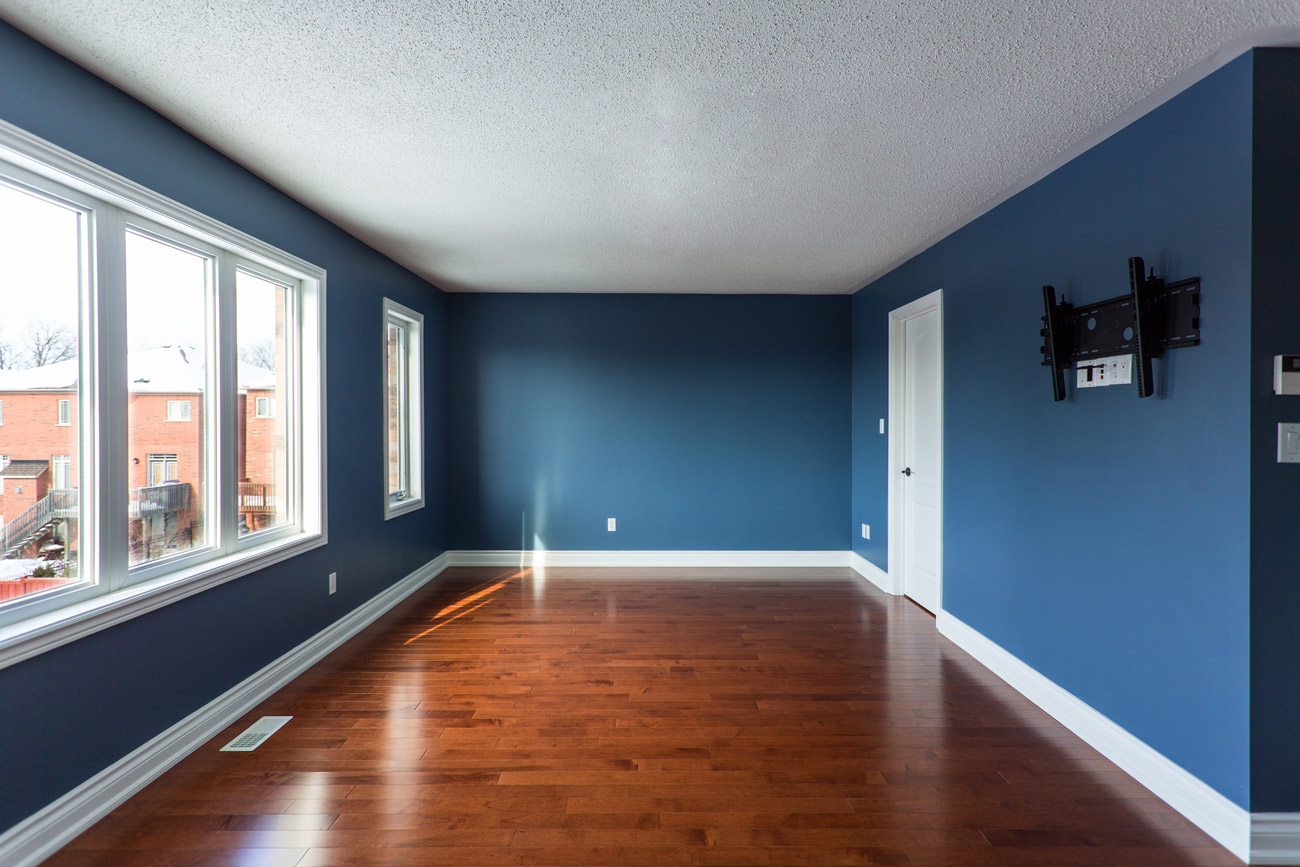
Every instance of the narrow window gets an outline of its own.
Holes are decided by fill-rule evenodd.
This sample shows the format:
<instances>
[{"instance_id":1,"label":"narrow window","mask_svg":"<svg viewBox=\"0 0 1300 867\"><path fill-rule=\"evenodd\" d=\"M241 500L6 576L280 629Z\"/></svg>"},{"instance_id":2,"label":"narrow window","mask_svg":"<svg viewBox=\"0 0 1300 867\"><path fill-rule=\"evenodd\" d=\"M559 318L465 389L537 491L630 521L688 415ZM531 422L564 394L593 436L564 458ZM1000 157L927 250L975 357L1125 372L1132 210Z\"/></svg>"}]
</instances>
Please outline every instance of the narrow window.
<instances>
[{"instance_id":1,"label":"narrow window","mask_svg":"<svg viewBox=\"0 0 1300 867\"><path fill-rule=\"evenodd\" d=\"M264 397L257 397L255 407L255 417L262 418L269 418L274 417L274 398Z\"/></svg>"},{"instance_id":2,"label":"narrow window","mask_svg":"<svg viewBox=\"0 0 1300 867\"><path fill-rule=\"evenodd\" d=\"M3 402L4 401L0 400L0 425L3 425ZM0 466L0 469L2 469L2 466Z\"/></svg>"},{"instance_id":3,"label":"narrow window","mask_svg":"<svg viewBox=\"0 0 1300 867\"><path fill-rule=\"evenodd\" d=\"M67 490L73 487L70 483L71 473L71 463L70 454L52 455L52 464L53 474L52 487L56 490Z\"/></svg>"},{"instance_id":4,"label":"narrow window","mask_svg":"<svg viewBox=\"0 0 1300 867\"><path fill-rule=\"evenodd\" d=\"M70 425L71 411L70 404L72 403L67 399L58 399L57 413L58 417L57 424L61 426L65 426Z\"/></svg>"},{"instance_id":5,"label":"narrow window","mask_svg":"<svg viewBox=\"0 0 1300 867\"><path fill-rule=\"evenodd\" d=\"M422 371L423 367L423 315L385 298L384 304L385 364L384 373L386 432L386 489L385 518L423 507Z\"/></svg>"}]
</instances>

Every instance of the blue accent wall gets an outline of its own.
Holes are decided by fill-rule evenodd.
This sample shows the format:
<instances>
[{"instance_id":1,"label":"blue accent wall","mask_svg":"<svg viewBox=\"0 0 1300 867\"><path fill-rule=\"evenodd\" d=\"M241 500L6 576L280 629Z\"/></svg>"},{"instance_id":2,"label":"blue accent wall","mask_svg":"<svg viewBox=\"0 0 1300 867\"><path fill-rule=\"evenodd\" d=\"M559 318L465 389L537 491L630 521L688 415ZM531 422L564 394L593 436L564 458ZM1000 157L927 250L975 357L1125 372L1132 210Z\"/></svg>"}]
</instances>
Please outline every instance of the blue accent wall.
<instances>
[{"instance_id":1,"label":"blue accent wall","mask_svg":"<svg viewBox=\"0 0 1300 867\"><path fill-rule=\"evenodd\" d=\"M1272 394L1273 355L1300 354L1300 164L1296 143L1300 141L1300 50L1262 49L1254 51L1255 77L1254 119L1253 302L1251 369L1251 515L1251 805L1254 812L1300 812L1300 646L1300 465L1276 463L1277 425L1281 422L1300 422L1300 397Z\"/></svg>"},{"instance_id":2,"label":"blue accent wall","mask_svg":"<svg viewBox=\"0 0 1300 867\"><path fill-rule=\"evenodd\" d=\"M847 550L850 442L849 402L850 298L841 296L555 295L448 295L450 364L450 479L448 509L453 549L640 550ZM618 519L617 532L606 531L607 517Z\"/></svg>"},{"instance_id":3,"label":"blue accent wall","mask_svg":"<svg viewBox=\"0 0 1300 867\"><path fill-rule=\"evenodd\" d=\"M945 300L945 395L944 608L1242 806L1250 805L1251 312L1252 67L1249 56L1236 60L853 296L853 522L887 527L887 438L877 433L878 418L887 416L889 311L942 286ZM1054 404L1048 370L1040 365L1041 286L1051 284L1076 306L1128 292L1127 257L1139 255L1165 279L1202 278L1202 345L1170 352L1157 366L1158 392L1141 401L1134 386L1088 390ZM854 536L854 549L884 569L887 533L874 531L871 543Z\"/></svg>"},{"instance_id":4,"label":"blue accent wall","mask_svg":"<svg viewBox=\"0 0 1300 867\"><path fill-rule=\"evenodd\" d=\"M439 496L421 511L383 522L384 428L381 297L386 295L424 313L430 345L445 343L445 298L441 293L138 102L0 22L0 118L154 190L327 269L328 437L329 545L0 671L0 730L22 736L0 754L0 830L11 827L346 614L446 549L445 517ZM443 353L434 351L427 357L429 489L441 492L446 486ZM339 593L326 596L326 575L339 572Z\"/></svg>"}]
</instances>

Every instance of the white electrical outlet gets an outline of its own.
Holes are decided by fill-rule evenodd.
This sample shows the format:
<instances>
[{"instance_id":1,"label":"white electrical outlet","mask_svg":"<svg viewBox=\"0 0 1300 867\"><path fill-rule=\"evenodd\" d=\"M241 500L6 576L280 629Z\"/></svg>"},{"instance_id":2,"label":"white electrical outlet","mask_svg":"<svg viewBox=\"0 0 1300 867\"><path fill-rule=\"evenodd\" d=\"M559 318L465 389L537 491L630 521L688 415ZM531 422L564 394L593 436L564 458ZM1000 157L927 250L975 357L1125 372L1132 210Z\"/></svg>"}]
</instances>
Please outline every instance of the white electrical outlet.
<instances>
[{"instance_id":1,"label":"white electrical outlet","mask_svg":"<svg viewBox=\"0 0 1300 867\"><path fill-rule=\"evenodd\" d=\"M607 519L607 530L610 532L616 532L616 519L611 517Z\"/></svg>"},{"instance_id":2,"label":"white electrical outlet","mask_svg":"<svg viewBox=\"0 0 1300 867\"><path fill-rule=\"evenodd\" d=\"M1132 355L1124 355L1101 358L1096 358L1078 362L1076 368L1076 388L1088 388L1132 384Z\"/></svg>"},{"instance_id":3,"label":"white electrical outlet","mask_svg":"<svg viewBox=\"0 0 1300 867\"><path fill-rule=\"evenodd\" d=\"M331 595L335 594L337 589L337 573L335 572L328 575L328 594Z\"/></svg>"},{"instance_id":4,"label":"white electrical outlet","mask_svg":"<svg viewBox=\"0 0 1300 867\"><path fill-rule=\"evenodd\" d=\"M863 539L870 539L870 528L869 524L863 523L861 526L861 534Z\"/></svg>"}]
</instances>

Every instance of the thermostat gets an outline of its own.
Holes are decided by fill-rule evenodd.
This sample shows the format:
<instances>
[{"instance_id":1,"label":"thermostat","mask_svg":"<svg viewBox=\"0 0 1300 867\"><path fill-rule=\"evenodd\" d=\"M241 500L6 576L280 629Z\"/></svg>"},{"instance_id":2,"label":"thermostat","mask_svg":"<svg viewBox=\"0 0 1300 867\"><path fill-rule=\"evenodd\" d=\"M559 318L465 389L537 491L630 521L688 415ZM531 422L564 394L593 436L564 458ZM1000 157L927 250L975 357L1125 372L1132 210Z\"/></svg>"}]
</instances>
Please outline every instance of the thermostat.
<instances>
[{"instance_id":1,"label":"thermostat","mask_svg":"<svg viewBox=\"0 0 1300 867\"><path fill-rule=\"evenodd\" d=\"M1300 355L1276 355L1274 359L1274 392L1278 395L1300 395Z\"/></svg>"}]
</instances>

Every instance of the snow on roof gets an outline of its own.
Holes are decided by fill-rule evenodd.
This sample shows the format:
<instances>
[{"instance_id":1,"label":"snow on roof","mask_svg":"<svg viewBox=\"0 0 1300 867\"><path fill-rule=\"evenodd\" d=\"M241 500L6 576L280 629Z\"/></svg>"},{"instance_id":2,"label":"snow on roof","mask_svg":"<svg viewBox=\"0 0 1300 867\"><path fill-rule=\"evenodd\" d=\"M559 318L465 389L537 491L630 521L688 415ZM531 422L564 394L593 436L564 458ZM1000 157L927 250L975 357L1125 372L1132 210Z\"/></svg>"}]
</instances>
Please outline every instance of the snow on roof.
<instances>
[{"instance_id":1,"label":"snow on roof","mask_svg":"<svg viewBox=\"0 0 1300 867\"><path fill-rule=\"evenodd\" d=\"M76 387L78 376L78 361L74 358L35 368L15 370L0 370L0 391L63 390L71 389Z\"/></svg>"},{"instance_id":2,"label":"snow on roof","mask_svg":"<svg viewBox=\"0 0 1300 867\"><path fill-rule=\"evenodd\" d=\"M131 392L160 394L199 393L203 391L205 380L203 353L191 346L169 345L128 353L128 385ZM0 371L0 392L12 392L74 389L78 381L78 360L70 359L36 368ZM238 365L239 389L274 389L276 385L276 372L240 361Z\"/></svg>"}]
</instances>

